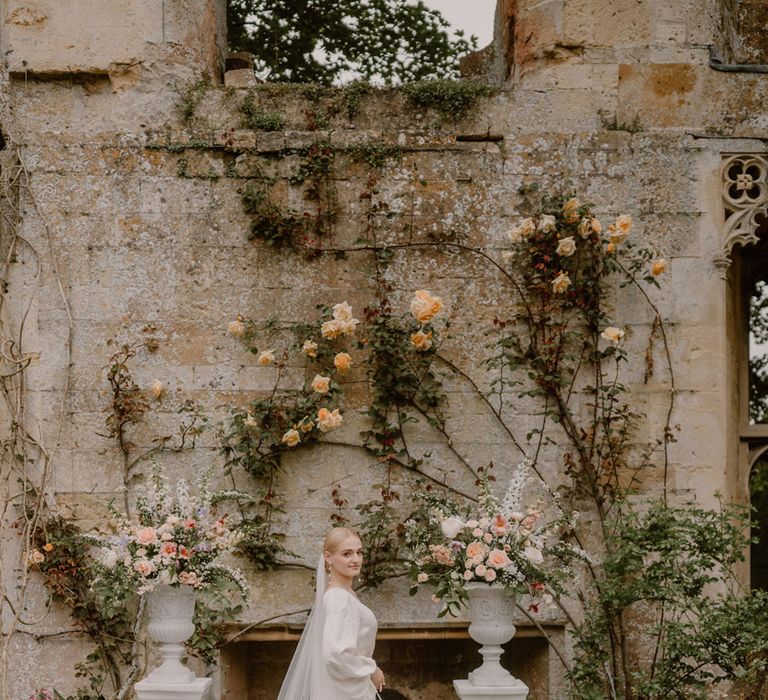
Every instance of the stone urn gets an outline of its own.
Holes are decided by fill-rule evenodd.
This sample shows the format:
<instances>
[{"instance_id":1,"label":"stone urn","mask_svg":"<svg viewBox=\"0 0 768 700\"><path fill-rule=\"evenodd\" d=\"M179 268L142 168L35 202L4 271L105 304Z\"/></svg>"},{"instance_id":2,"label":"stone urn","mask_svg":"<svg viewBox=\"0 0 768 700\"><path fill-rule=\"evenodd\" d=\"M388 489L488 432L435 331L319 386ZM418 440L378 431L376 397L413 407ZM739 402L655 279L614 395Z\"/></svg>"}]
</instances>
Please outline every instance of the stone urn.
<instances>
[{"instance_id":1,"label":"stone urn","mask_svg":"<svg viewBox=\"0 0 768 700\"><path fill-rule=\"evenodd\" d=\"M528 688L501 666L500 661L503 651L502 646L514 637L516 629L513 623L514 599L506 595L503 587L477 582L471 582L465 585L469 598L469 614L470 620L469 633L472 639L481 645L480 652L483 658L482 665L470 673L467 679L454 681L454 688L462 700L485 697L525 699L528 693Z\"/></svg>"},{"instance_id":2,"label":"stone urn","mask_svg":"<svg viewBox=\"0 0 768 700\"><path fill-rule=\"evenodd\" d=\"M152 682L175 683L187 683L195 678L195 674L182 664L180 659L184 652L184 642L191 637L194 632L193 620L195 605L195 590L190 586L173 587L168 585L160 585L147 594L147 604L149 616L148 633L150 638L159 643L163 663L146 678Z\"/></svg>"},{"instance_id":3,"label":"stone urn","mask_svg":"<svg viewBox=\"0 0 768 700\"><path fill-rule=\"evenodd\" d=\"M135 689L139 700L161 700L173 698L194 698L201 699L207 697L212 681L208 678L197 678L195 673L182 664L180 659L184 652L184 643L194 632L193 618L195 607L195 590L190 586L177 586L161 585L147 594L147 605L149 617L148 632L150 638L160 644L160 650L163 660L160 666L149 674L144 680L136 684Z\"/></svg>"}]
</instances>

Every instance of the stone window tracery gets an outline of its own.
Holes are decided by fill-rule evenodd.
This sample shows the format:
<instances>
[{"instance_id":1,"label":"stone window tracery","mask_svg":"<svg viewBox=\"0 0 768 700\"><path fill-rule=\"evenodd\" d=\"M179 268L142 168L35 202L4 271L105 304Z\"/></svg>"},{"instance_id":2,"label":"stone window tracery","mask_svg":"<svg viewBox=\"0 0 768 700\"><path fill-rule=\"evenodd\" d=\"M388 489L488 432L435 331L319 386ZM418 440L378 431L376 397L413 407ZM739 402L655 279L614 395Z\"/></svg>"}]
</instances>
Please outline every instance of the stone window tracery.
<instances>
[{"instance_id":1,"label":"stone window tracery","mask_svg":"<svg viewBox=\"0 0 768 700\"><path fill-rule=\"evenodd\" d=\"M758 231L765 228L768 223L768 160L763 154L739 154L725 156L722 165L722 195L725 219L722 254L716 261L719 267L727 268L730 263L735 244L742 246L757 244L760 240Z\"/></svg>"}]
</instances>

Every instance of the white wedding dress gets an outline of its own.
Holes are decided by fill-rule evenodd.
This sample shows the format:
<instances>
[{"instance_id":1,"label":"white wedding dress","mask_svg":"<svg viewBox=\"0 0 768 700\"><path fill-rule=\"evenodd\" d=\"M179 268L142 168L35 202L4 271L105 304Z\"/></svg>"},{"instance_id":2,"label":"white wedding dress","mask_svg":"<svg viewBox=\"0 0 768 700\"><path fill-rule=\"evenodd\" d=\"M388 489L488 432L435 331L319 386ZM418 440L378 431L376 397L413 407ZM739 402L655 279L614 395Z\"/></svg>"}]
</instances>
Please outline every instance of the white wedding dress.
<instances>
[{"instance_id":1,"label":"white wedding dress","mask_svg":"<svg viewBox=\"0 0 768 700\"><path fill-rule=\"evenodd\" d=\"M325 622L323 633L322 652L324 664L328 672L328 696L311 700L375 700L376 690L371 678L377 666L372 657L374 650L377 627L377 622L373 613L353 594L339 587L328 589L324 596Z\"/></svg>"},{"instance_id":2,"label":"white wedding dress","mask_svg":"<svg viewBox=\"0 0 768 700\"><path fill-rule=\"evenodd\" d=\"M352 593L337 587L327 589L327 577L324 570L324 561L321 556L317 569L315 602L279 694L277 700L375 700L378 696L370 675L376 670L376 664L372 657L377 629L377 622L373 613Z\"/></svg>"}]
</instances>

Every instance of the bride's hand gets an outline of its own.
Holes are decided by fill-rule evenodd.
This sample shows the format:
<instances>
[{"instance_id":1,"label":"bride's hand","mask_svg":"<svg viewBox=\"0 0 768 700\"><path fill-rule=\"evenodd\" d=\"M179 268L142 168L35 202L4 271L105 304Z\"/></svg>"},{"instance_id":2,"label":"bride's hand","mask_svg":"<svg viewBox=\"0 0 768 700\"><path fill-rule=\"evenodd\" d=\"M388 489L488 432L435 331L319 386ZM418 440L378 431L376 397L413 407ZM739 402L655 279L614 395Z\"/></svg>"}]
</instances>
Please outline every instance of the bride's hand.
<instances>
[{"instance_id":1,"label":"bride's hand","mask_svg":"<svg viewBox=\"0 0 768 700\"><path fill-rule=\"evenodd\" d=\"M382 691L384 687L385 683L384 675L380 668L377 667L373 674L371 675L371 679L378 692L379 691Z\"/></svg>"}]
</instances>

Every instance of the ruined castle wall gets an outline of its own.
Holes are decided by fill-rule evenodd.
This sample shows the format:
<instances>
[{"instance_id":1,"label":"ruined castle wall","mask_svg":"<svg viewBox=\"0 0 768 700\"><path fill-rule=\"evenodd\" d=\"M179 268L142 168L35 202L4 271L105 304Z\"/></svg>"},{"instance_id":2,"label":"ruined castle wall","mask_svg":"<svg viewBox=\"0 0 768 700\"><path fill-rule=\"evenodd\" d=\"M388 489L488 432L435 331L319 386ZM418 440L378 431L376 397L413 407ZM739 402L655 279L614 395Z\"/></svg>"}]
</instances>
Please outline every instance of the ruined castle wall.
<instances>
[{"instance_id":1,"label":"ruined castle wall","mask_svg":"<svg viewBox=\"0 0 768 700\"><path fill-rule=\"evenodd\" d=\"M55 454L52 492L59 508L89 528L103 519L107 502L123 496L126 457L114 440L103 436L110 399L105 370L114 347L106 342L158 338L159 348L136 357L133 376L142 388L161 380L166 392L129 436L134 457L177 430L180 404L193 398L207 410L213 423L226 418L226 406L272 390L276 369L257 365L226 329L236 314L298 322L316 317L316 304L349 301L358 313L375 298L369 260L353 257L312 259L248 239L250 220L243 208L242 190L266 168L284 206L312 207L303 187L290 181L300 158L287 152L323 141L338 149L333 176L339 211L333 243L352 244L363 232L372 170L350 156L350 147L381 142L400 149L376 173L374 200L390 208L375 224L383 240L427 241L432 233L451 235L498 257L530 186L579 192L602 218L631 213L638 238L654 245L672 264L661 290L652 294L664 319L675 364L677 441L670 446L670 473L674 496L713 504L715 491L742 498L743 482L732 476L735 460L730 373L732 355L726 335L726 282L714 262L723 256L720 166L723 152L764 150L766 82L760 75L719 73L708 67L708 47L720 25L719 7L707 2L539 3L536 9L517 8L514 80L457 123L429 108L415 107L397 90L367 95L353 119L331 97L309 98L296 91L254 90L255 104L286 119L283 130L266 132L245 128L239 109L248 91L197 83L205 71L216 81L221 58L221 11L213 2L159 3L13 2L3 4L0 40L8 52L1 129L23 165L27 186L19 192L23 251L8 264L8 327L23 330L23 348L32 358L26 390L29 420ZM397 255L388 270L392 304L405 310L415 288L427 288L444 298L453 326L445 354L483 386L484 327L509 303L510 290L483 266L445 251ZM333 442L354 442L365 422L354 414L368 397L350 392L344 428L285 464L285 543L311 566L328 519L331 486L339 481L352 504L371 498L381 467ZM466 384L451 385L453 446L479 467L492 459L503 476L520 456ZM65 636L42 642L21 634L14 646L13 700L40 685L75 686L71 668L87 647ZM307 570L251 571L255 593L245 623L304 607L309 599ZM407 597L399 581L368 595L383 626L433 622L436 609L427 596ZM657 373L645 378L641 361L629 377L648 435L659 435L666 417L669 377L660 360ZM617 292L615 325L628 326L627 353L641 357L649 346L653 317L628 291ZM173 474L191 477L222 456L212 430L191 450L163 457ZM420 424L411 433L415 450L432 455L426 469L468 482L435 432ZM520 436L536 424L535 410L522 399L510 412ZM57 607L35 631L57 633L71 624ZM552 446L542 463L554 482L561 478L562 454ZM295 362L288 367L285 386L301 386L306 370ZM44 592L33 587L29 601L30 618L44 612Z\"/></svg>"}]
</instances>

